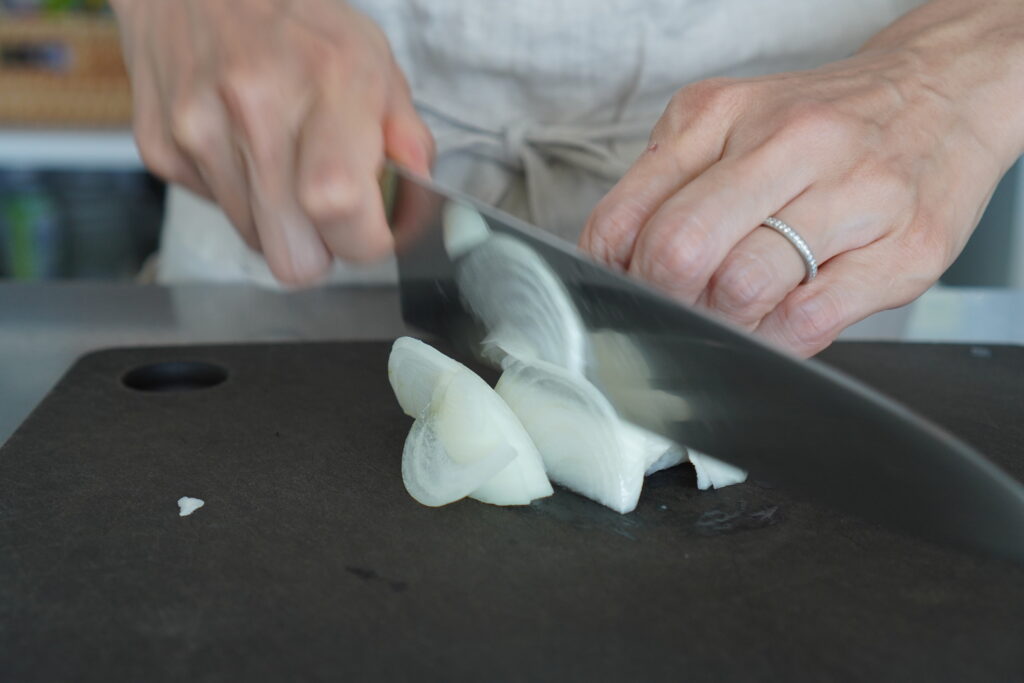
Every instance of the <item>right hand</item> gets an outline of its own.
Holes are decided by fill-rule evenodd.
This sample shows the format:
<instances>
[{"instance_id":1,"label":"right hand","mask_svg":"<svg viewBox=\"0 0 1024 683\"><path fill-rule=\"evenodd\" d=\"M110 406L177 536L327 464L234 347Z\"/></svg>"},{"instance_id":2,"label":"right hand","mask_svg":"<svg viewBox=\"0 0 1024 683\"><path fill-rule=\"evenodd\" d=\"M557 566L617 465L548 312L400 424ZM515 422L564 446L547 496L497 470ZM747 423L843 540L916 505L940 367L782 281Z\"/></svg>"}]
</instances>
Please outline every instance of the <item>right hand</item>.
<instances>
[{"instance_id":1,"label":"right hand","mask_svg":"<svg viewBox=\"0 0 1024 683\"><path fill-rule=\"evenodd\" d=\"M386 156L417 173L428 175L434 150L431 134L414 110L407 85L382 32L370 19L339 0L310 0L285 4L270 0L112 0L122 29L125 58L133 85L135 134L143 160L156 174L219 203L248 246L263 252L276 279L287 285L310 285L326 275L333 256L353 262L377 261L391 253L392 241L383 210L377 177Z\"/></svg>"}]
</instances>

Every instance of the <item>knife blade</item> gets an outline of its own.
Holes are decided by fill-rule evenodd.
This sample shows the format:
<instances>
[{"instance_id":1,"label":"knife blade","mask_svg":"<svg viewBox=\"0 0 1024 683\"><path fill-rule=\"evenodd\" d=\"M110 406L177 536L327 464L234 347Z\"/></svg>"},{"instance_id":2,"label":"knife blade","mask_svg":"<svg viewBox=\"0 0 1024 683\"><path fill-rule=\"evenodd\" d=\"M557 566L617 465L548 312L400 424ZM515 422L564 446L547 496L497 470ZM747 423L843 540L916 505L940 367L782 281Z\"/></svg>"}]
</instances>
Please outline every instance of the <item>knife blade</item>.
<instances>
[{"instance_id":1,"label":"knife blade","mask_svg":"<svg viewBox=\"0 0 1024 683\"><path fill-rule=\"evenodd\" d=\"M596 263L571 246L531 225L392 166L387 190L390 223L395 234L402 314L406 322L479 359L494 361L494 325L503 325L504 339L521 335L524 345L538 342L529 335L547 336L547 353L561 364L573 364L598 387L623 418L741 468L784 489L900 531L1024 563L1024 487L971 446L871 388L823 364L789 355L699 310L671 300L644 284ZM539 311L552 320L532 321Z\"/></svg>"}]
</instances>

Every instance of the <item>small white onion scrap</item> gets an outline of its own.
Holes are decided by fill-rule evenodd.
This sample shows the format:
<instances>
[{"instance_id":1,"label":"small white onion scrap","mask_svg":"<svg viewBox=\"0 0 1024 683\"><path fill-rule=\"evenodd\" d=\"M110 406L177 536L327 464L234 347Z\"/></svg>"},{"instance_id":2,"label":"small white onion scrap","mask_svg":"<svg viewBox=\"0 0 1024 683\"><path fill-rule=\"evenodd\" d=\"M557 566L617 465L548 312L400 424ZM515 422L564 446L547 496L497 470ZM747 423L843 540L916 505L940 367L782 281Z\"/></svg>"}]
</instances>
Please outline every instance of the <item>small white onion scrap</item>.
<instances>
[{"instance_id":1,"label":"small white onion scrap","mask_svg":"<svg viewBox=\"0 0 1024 683\"><path fill-rule=\"evenodd\" d=\"M720 488L744 482L748 476L747 472L732 465L690 449L689 458L696 469L698 488L704 490L711 488Z\"/></svg>"},{"instance_id":2,"label":"small white onion scrap","mask_svg":"<svg viewBox=\"0 0 1024 683\"><path fill-rule=\"evenodd\" d=\"M487 383L466 367L422 342L404 336L395 342L389 360L389 377L395 394L404 412L415 419L403 451L402 468L403 480L410 495L423 505L438 506L447 504L467 496L495 505L520 505L553 493L536 448L512 411Z\"/></svg>"},{"instance_id":3,"label":"small white onion scrap","mask_svg":"<svg viewBox=\"0 0 1024 683\"><path fill-rule=\"evenodd\" d=\"M184 496L177 500L177 502L179 509L179 515L181 517L190 515L205 504L204 500L192 497Z\"/></svg>"}]
</instances>

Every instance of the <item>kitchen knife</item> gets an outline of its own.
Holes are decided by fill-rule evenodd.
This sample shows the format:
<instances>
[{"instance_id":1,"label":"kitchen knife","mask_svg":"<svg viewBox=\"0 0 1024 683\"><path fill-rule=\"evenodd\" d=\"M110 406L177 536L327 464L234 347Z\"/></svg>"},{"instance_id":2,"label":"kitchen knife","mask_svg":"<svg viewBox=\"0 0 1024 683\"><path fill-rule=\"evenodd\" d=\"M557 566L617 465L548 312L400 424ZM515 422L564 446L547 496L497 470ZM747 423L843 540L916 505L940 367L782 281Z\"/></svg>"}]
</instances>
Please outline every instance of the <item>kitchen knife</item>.
<instances>
[{"instance_id":1,"label":"kitchen knife","mask_svg":"<svg viewBox=\"0 0 1024 683\"><path fill-rule=\"evenodd\" d=\"M475 357L497 361L494 326L500 326L504 347L536 344L559 365L573 364L600 389L622 417L683 444L748 470L753 476L828 505L922 537L1024 562L1024 487L974 449L890 399L823 364L789 355L696 309L672 301L642 283L600 265L542 230L391 166L384 188L396 242L402 311L405 321Z\"/></svg>"}]
</instances>

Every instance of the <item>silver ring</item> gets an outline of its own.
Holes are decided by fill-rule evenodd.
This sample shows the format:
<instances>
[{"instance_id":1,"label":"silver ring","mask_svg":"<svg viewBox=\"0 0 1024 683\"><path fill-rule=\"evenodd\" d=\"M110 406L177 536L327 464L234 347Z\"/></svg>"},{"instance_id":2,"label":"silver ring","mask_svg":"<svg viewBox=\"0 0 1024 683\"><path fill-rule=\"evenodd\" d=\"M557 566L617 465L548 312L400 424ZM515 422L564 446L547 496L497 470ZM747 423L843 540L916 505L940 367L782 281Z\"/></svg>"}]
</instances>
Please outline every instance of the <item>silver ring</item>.
<instances>
[{"instance_id":1,"label":"silver ring","mask_svg":"<svg viewBox=\"0 0 1024 683\"><path fill-rule=\"evenodd\" d=\"M804 263L806 272L803 283L808 283L816 277L818 269L818 263L811 250L805 241L793 228L783 221L771 215L763 221L762 225L773 229L787 239L797 251Z\"/></svg>"}]
</instances>

